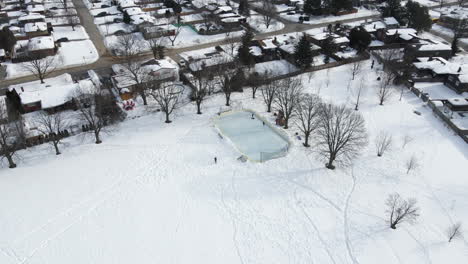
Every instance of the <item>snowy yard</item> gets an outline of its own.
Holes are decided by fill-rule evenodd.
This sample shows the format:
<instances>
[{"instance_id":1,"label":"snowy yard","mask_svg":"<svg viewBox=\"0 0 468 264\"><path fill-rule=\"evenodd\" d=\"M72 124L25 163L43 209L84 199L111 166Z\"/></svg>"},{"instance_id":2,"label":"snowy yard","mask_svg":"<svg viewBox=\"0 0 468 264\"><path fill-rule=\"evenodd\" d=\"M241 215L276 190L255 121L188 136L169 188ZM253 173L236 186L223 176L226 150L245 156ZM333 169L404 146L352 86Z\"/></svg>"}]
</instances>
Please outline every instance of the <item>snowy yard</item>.
<instances>
[{"instance_id":1,"label":"snowy yard","mask_svg":"<svg viewBox=\"0 0 468 264\"><path fill-rule=\"evenodd\" d=\"M271 23L268 28L267 28L263 19L263 16L257 14L255 15L252 14L247 20L248 24L255 30L261 33L277 31L282 29L284 28L284 24L277 20L273 19L270 23Z\"/></svg>"},{"instance_id":2,"label":"snowy yard","mask_svg":"<svg viewBox=\"0 0 468 264\"><path fill-rule=\"evenodd\" d=\"M304 24L309 24L313 25L316 24L328 23L337 22L344 20L351 19L356 19L364 17L377 15L381 14L378 11L365 9L359 9L358 13L339 16L312 16L310 17L310 21L304 21ZM299 22L299 17L302 15L298 14L289 15L286 13L280 13L279 15L284 19L294 22Z\"/></svg>"},{"instance_id":3,"label":"snowy yard","mask_svg":"<svg viewBox=\"0 0 468 264\"><path fill-rule=\"evenodd\" d=\"M81 40L79 41L62 42L60 47L57 53L54 57L54 69L61 69L93 63L99 59L99 55L91 40ZM2 64L7 66L7 75L6 79L10 79L17 78L23 76L31 75L32 73L25 68L22 63L15 63L7 62Z\"/></svg>"},{"instance_id":4,"label":"snowy yard","mask_svg":"<svg viewBox=\"0 0 468 264\"><path fill-rule=\"evenodd\" d=\"M80 26L75 26L75 30L73 31L72 27L54 27L53 35L56 40L63 38L67 38L69 40L84 40L89 39L89 37L83 26L79 25Z\"/></svg>"},{"instance_id":5,"label":"snowy yard","mask_svg":"<svg viewBox=\"0 0 468 264\"><path fill-rule=\"evenodd\" d=\"M288 130L292 143L290 151L286 157L262 163L241 163L235 159L240 155L227 141L218 137L212 121L225 99L222 95L209 98L202 107L203 115L195 115L195 105L190 104L180 109L172 124L163 124L163 114L155 113L125 121L104 137L101 146L77 137L66 139L61 156L55 156L51 148L45 145L23 152L23 158L15 170L0 168L0 249L0 264L27 263L31 264L88 263L252 263L389 264L400 263L423 264L468 263L468 243L464 240L456 240L449 243L445 233L450 224L459 221L468 223L468 180L466 176L468 146L437 119L419 98L406 91L401 102L396 95L382 106L378 105L375 93L377 85L375 72L368 70L363 75L366 81L359 112L364 115L371 144L362 147L362 156L355 161L353 167L328 170L312 148L306 150L292 134L298 130L292 127ZM326 101L353 107L358 81L350 82L349 66L343 66L309 75L302 76L306 92L319 94ZM406 198L415 197L422 213L414 225L404 224L392 231L386 223L385 200L394 191ZM273 123L274 116L266 112L260 96L253 100L248 89L243 93L234 93L232 99L246 108L252 109ZM373 141L380 131L388 131L394 136L393 148L382 157L377 157ZM406 175L405 164L412 154L418 158L419 168ZM406 136L412 139L404 148L403 141ZM414 109L421 112L420 116L413 113ZM370 69L369 60L364 67ZM212 161L216 155L218 163Z\"/></svg>"},{"instance_id":6,"label":"snowy yard","mask_svg":"<svg viewBox=\"0 0 468 264\"><path fill-rule=\"evenodd\" d=\"M164 37L162 43L168 48L176 48L189 47L195 45L204 44L223 40L226 38L226 34L206 35L200 35L191 28L187 26L183 26L179 34L176 38L173 46L170 40L166 37ZM119 36L107 36L105 39L106 47L111 48L116 45ZM146 50L150 50L148 41L146 41L141 33L132 33L138 39L142 41L142 46L146 47L145 51ZM229 34L235 37L243 35L243 31L236 31ZM102 24L100 28L104 27Z\"/></svg>"}]
</instances>

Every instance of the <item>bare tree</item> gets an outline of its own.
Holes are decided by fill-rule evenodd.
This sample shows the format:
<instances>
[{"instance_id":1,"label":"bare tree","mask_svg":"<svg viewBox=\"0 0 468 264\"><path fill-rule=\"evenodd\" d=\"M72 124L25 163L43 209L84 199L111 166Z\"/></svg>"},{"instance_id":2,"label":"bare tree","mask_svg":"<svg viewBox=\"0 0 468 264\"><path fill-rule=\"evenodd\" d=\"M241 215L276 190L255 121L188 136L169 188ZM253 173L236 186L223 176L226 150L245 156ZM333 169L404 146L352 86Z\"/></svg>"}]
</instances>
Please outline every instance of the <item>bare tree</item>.
<instances>
[{"instance_id":1,"label":"bare tree","mask_svg":"<svg viewBox=\"0 0 468 264\"><path fill-rule=\"evenodd\" d=\"M0 159L6 159L10 168L16 168L17 166L15 162L14 163L14 158L17 154L18 149L20 148L23 142L24 134L23 134L21 118L18 122L8 122L8 115L6 105L4 101L0 101Z\"/></svg>"},{"instance_id":2,"label":"bare tree","mask_svg":"<svg viewBox=\"0 0 468 264\"><path fill-rule=\"evenodd\" d=\"M252 91L252 98L255 99L256 97L257 90L260 89L265 82L264 77L256 72L253 73L248 76L247 81L247 85L251 87Z\"/></svg>"},{"instance_id":3,"label":"bare tree","mask_svg":"<svg viewBox=\"0 0 468 264\"><path fill-rule=\"evenodd\" d=\"M201 13L202 20L206 31L208 32L213 24L213 17L211 13L207 11L205 11Z\"/></svg>"},{"instance_id":4,"label":"bare tree","mask_svg":"<svg viewBox=\"0 0 468 264\"><path fill-rule=\"evenodd\" d=\"M378 135L375 141L375 144L377 152L377 156L380 157L391 147L393 140L391 134L387 133L389 132L381 131Z\"/></svg>"},{"instance_id":5,"label":"bare tree","mask_svg":"<svg viewBox=\"0 0 468 264\"><path fill-rule=\"evenodd\" d=\"M163 38L151 38L153 39L149 39L148 42L150 46L152 52L155 59L164 59L165 55L165 47L162 43Z\"/></svg>"},{"instance_id":6,"label":"bare tree","mask_svg":"<svg viewBox=\"0 0 468 264\"><path fill-rule=\"evenodd\" d=\"M165 83L160 87L152 90L151 94L155 100L158 104L161 110L165 115L165 123L171 123L170 115L181 106L180 104L180 100L184 90L182 85L176 85L171 83L169 84Z\"/></svg>"},{"instance_id":7,"label":"bare tree","mask_svg":"<svg viewBox=\"0 0 468 264\"><path fill-rule=\"evenodd\" d=\"M193 101L195 101L197 108L197 114L202 114L201 109L201 105L203 102L208 93L207 92L210 82L210 80L201 74L200 75L195 77L194 89L192 91L191 97Z\"/></svg>"},{"instance_id":8,"label":"bare tree","mask_svg":"<svg viewBox=\"0 0 468 264\"><path fill-rule=\"evenodd\" d=\"M226 43L227 50L226 52L232 57L236 57L237 51L238 46L239 48L238 38L236 38L234 34L231 34L231 32L226 32L225 35L224 40Z\"/></svg>"},{"instance_id":9,"label":"bare tree","mask_svg":"<svg viewBox=\"0 0 468 264\"><path fill-rule=\"evenodd\" d=\"M73 31L75 31L75 27L80 24L80 20L79 17L74 14L70 12L68 12L66 17L67 23L71 26Z\"/></svg>"},{"instance_id":10,"label":"bare tree","mask_svg":"<svg viewBox=\"0 0 468 264\"><path fill-rule=\"evenodd\" d=\"M174 46L175 42L180 34L182 29L182 26L179 26L174 30L174 34L166 36L166 38L170 41L172 46ZM169 24L168 26L170 26Z\"/></svg>"},{"instance_id":11,"label":"bare tree","mask_svg":"<svg viewBox=\"0 0 468 264\"><path fill-rule=\"evenodd\" d=\"M309 142L310 135L317 129L319 121L320 110L321 106L321 101L319 97L315 95L305 94L301 99L296 111L297 113L297 119L296 123L299 128L304 135L305 141L303 145L306 147L310 147Z\"/></svg>"},{"instance_id":12,"label":"bare tree","mask_svg":"<svg viewBox=\"0 0 468 264\"><path fill-rule=\"evenodd\" d=\"M35 121L37 124L38 130L43 136L47 136L50 144L54 147L57 156L61 154L59 149L59 145L63 138L62 132L67 128L68 124L62 113L58 112L54 114L49 114L45 112L42 112Z\"/></svg>"},{"instance_id":13,"label":"bare tree","mask_svg":"<svg viewBox=\"0 0 468 264\"><path fill-rule=\"evenodd\" d=\"M366 89L366 78L362 77L364 78L361 78L358 88L356 99L355 108L356 111L360 110L359 109L360 100L362 92L364 92Z\"/></svg>"},{"instance_id":14,"label":"bare tree","mask_svg":"<svg viewBox=\"0 0 468 264\"><path fill-rule=\"evenodd\" d=\"M398 193L394 193L389 195L386 202L387 208L386 212L388 216L388 223L392 229L396 229L399 224L406 222L411 224L415 222L419 216L419 209L416 205L416 200L412 199L404 200Z\"/></svg>"},{"instance_id":15,"label":"bare tree","mask_svg":"<svg viewBox=\"0 0 468 264\"><path fill-rule=\"evenodd\" d=\"M457 1L459 5L460 6L461 6L467 1L465 0L459 0Z\"/></svg>"},{"instance_id":16,"label":"bare tree","mask_svg":"<svg viewBox=\"0 0 468 264\"><path fill-rule=\"evenodd\" d=\"M327 105L323 104L319 117L320 119L317 131L319 154L327 160L326 167L329 169L334 169L335 167L333 163L336 161L345 165L349 163L359 154L361 149L367 144L367 135L364 122L364 118L358 113L344 106L336 106L329 104Z\"/></svg>"},{"instance_id":17,"label":"bare tree","mask_svg":"<svg viewBox=\"0 0 468 264\"><path fill-rule=\"evenodd\" d=\"M83 122L86 127L86 132L92 133L94 135L96 144L102 143L101 134L107 126L119 121L123 121L124 115L120 107L118 107L113 96L109 90L101 87L94 87L87 89L83 88L76 91L73 97L78 111L81 122Z\"/></svg>"},{"instance_id":18,"label":"bare tree","mask_svg":"<svg viewBox=\"0 0 468 264\"><path fill-rule=\"evenodd\" d=\"M271 112L272 106L277 97L279 88L281 87L280 81L279 80L276 80L272 81L267 81L265 85L262 86L260 90L262 95L262 97L267 108L267 112Z\"/></svg>"},{"instance_id":19,"label":"bare tree","mask_svg":"<svg viewBox=\"0 0 468 264\"><path fill-rule=\"evenodd\" d=\"M401 55L401 51L398 49L385 49L380 52L380 55L382 60L383 66L383 70L385 71L390 70L394 67L395 63L397 60Z\"/></svg>"},{"instance_id":20,"label":"bare tree","mask_svg":"<svg viewBox=\"0 0 468 264\"><path fill-rule=\"evenodd\" d=\"M390 98L393 93L393 90L392 83L394 79L394 74L388 71L383 71L382 74L380 82L378 88L377 95L379 100L379 104L382 105Z\"/></svg>"},{"instance_id":21,"label":"bare tree","mask_svg":"<svg viewBox=\"0 0 468 264\"><path fill-rule=\"evenodd\" d=\"M408 135L405 135L403 138L403 141L402 148L405 148L407 144L414 140L415 139Z\"/></svg>"},{"instance_id":22,"label":"bare tree","mask_svg":"<svg viewBox=\"0 0 468 264\"><path fill-rule=\"evenodd\" d=\"M59 2L61 6L65 9L66 13L68 10L68 1L66 0L61 0L57 1Z\"/></svg>"},{"instance_id":23,"label":"bare tree","mask_svg":"<svg viewBox=\"0 0 468 264\"><path fill-rule=\"evenodd\" d=\"M261 13L263 20L263 22L266 28L270 28L269 27L271 24L274 17L277 14L277 10L275 4L271 1L273 0L262 0L262 7L261 5L262 13Z\"/></svg>"},{"instance_id":24,"label":"bare tree","mask_svg":"<svg viewBox=\"0 0 468 264\"><path fill-rule=\"evenodd\" d=\"M449 240L448 239L449 244L453 239L459 239L463 238L462 227L461 221L456 223L451 225L447 230L447 236Z\"/></svg>"},{"instance_id":25,"label":"bare tree","mask_svg":"<svg viewBox=\"0 0 468 264\"><path fill-rule=\"evenodd\" d=\"M38 78L39 78L42 84L45 83L44 80L46 77L56 69L57 65L60 65L60 61L56 60L56 56L50 56L43 58L40 57L32 54L28 56L28 61L22 63L22 67L34 75Z\"/></svg>"},{"instance_id":26,"label":"bare tree","mask_svg":"<svg viewBox=\"0 0 468 264\"><path fill-rule=\"evenodd\" d=\"M407 174L409 174L409 172L418 168L419 167L419 163L415 155L413 155L407 160L406 164Z\"/></svg>"},{"instance_id":27,"label":"bare tree","mask_svg":"<svg viewBox=\"0 0 468 264\"><path fill-rule=\"evenodd\" d=\"M143 65L143 63L138 56L143 50L143 47L140 41L132 34L122 35L118 37L115 46L115 52L121 57L123 62L119 65L123 68L118 74L129 83L133 83L132 89L139 94L143 101L143 105L147 105L147 91L149 87L146 83L150 80L147 79L151 78L148 68Z\"/></svg>"},{"instance_id":28,"label":"bare tree","mask_svg":"<svg viewBox=\"0 0 468 264\"><path fill-rule=\"evenodd\" d=\"M353 80L354 80L356 76L360 74L361 73L363 64L362 61L357 61L353 63L352 63L350 68L349 69L352 78L350 79Z\"/></svg>"},{"instance_id":29,"label":"bare tree","mask_svg":"<svg viewBox=\"0 0 468 264\"><path fill-rule=\"evenodd\" d=\"M302 95L303 87L300 79L296 78L287 78L280 81L280 86L278 90L277 89L277 94L275 102L275 106L276 110L283 112L284 122L284 128L288 129L289 120L294 117Z\"/></svg>"}]
</instances>

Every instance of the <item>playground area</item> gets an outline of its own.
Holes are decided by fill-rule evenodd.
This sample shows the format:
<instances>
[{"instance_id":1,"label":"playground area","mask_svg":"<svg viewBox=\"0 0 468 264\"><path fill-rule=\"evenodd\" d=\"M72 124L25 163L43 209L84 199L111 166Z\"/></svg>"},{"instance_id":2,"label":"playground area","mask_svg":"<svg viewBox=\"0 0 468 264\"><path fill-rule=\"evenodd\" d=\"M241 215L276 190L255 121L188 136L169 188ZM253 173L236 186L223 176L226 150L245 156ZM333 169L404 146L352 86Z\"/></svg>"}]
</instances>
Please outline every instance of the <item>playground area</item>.
<instances>
[{"instance_id":1,"label":"playground area","mask_svg":"<svg viewBox=\"0 0 468 264\"><path fill-rule=\"evenodd\" d=\"M215 124L221 135L228 138L237 150L249 160L257 162L261 162L285 156L286 155L290 145L285 135L282 135L267 122L263 120L253 112L249 111L241 111L237 112L228 112L221 115L215 122Z\"/></svg>"}]
</instances>

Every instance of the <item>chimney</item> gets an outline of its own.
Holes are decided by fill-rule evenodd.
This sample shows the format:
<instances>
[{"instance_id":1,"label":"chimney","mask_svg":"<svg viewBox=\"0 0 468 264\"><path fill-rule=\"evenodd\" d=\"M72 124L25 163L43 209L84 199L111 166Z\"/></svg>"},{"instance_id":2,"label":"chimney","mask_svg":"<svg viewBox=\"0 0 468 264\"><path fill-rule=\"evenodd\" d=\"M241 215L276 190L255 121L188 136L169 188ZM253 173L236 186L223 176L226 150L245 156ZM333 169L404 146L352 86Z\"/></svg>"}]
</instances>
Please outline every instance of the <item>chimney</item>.
<instances>
[{"instance_id":1,"label":"chimney","mask_svg":"<svg viewBox=\"0 0 468 264\"><path fill-rule=\"evenodd\" d=\"M461 66L460 66L457 72L460 73L462 70Z\"/></svg>"},{"instance_id":2,"label":"chimney","mask_svg":"<svg viewBox=\"0 0 468 264\"><path fill-rule=\"evenodd\" d=\"M22 87L21 86L21 91L24 92L24 88Z\"/></svg>"}]
</instances>

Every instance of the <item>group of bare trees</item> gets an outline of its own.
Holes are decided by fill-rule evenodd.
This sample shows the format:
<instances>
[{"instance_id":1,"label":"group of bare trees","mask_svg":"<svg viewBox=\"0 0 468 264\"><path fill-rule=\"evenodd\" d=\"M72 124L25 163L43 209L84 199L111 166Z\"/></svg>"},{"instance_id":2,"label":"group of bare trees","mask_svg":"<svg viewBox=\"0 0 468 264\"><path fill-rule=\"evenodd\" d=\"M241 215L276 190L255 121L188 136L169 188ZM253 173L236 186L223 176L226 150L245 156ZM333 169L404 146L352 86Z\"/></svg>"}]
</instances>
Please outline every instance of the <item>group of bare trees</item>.
<instances>
[{"instance_id":1,"label":"group of bare trees","mask_svg":"<svg viewBox=\"0 0 468 264\"><path fill-rule=\"evenodd\" d=\"M345 106L339 106L323 103L318 96L303 93L303 89L300 79L296 78L286 78L281 80L266 81L264 85L260 88L261 93L268 112L274 109L283 114L285 130L289 127L290 120L294 120L296 125L302 133L305 141L303 146L310 147L309 141L312 135L314 136L320 156L327 160L326 167L333 170L335 167L334 163L349 164L359 153L363 146L367 145L367 136L363 116Z\"/></svg>"}]
</instances>

